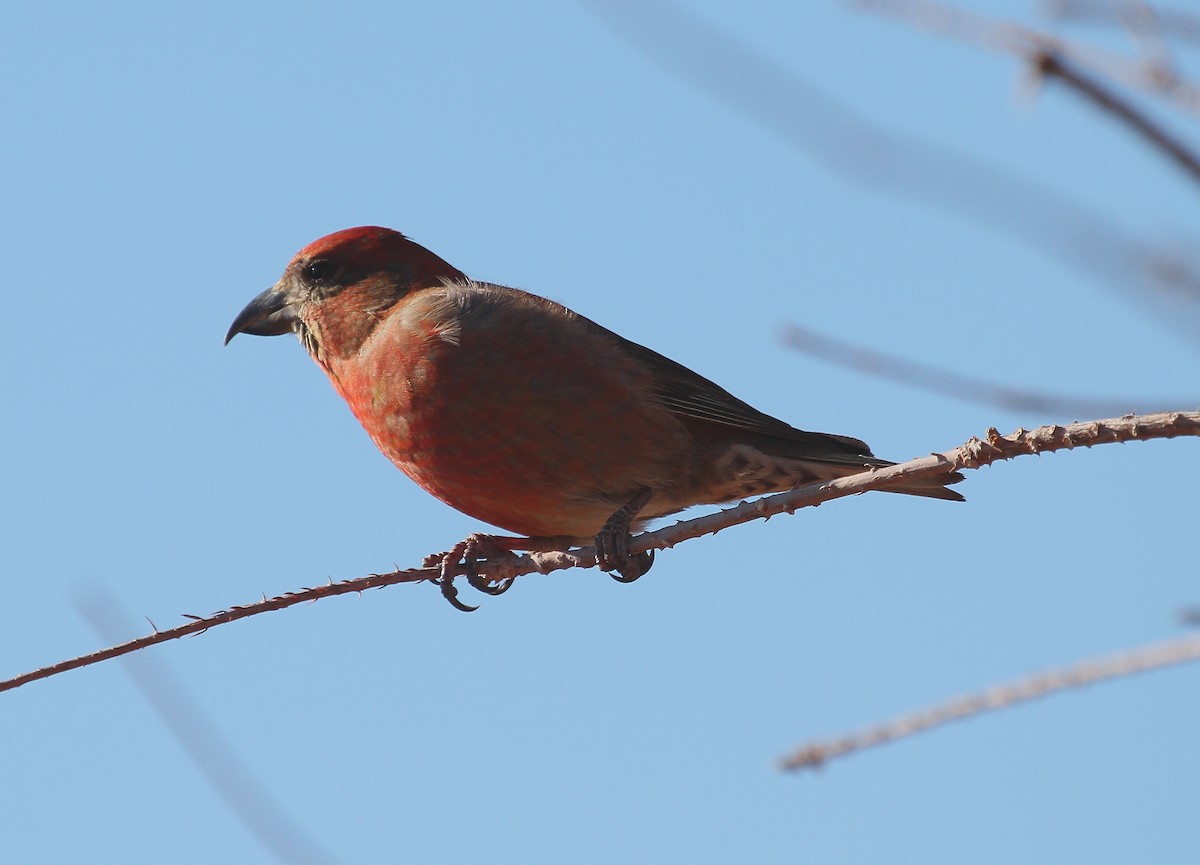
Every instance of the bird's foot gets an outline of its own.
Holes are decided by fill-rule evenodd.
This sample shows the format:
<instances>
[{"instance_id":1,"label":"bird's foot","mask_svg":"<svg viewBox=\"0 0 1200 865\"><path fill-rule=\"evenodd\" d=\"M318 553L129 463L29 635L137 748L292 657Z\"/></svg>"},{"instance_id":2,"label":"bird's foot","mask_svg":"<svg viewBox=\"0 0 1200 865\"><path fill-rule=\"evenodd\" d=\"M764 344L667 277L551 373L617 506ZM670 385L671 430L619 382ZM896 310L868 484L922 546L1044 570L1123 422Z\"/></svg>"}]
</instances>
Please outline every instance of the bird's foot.
<instances>
[{"instance_id":1,"label":"bird's foot","mask_svg":"<svg viewBox=\"0 0 1200 865\"><path fill-rule=\"evenodd\" d=\"M458 591L453 583L455 576L465 576L469 585L487 595L498 596L507 591L515 581L516 575L493 577L485 577L478 573L476 562L482 560L512 564L518 559L513 550L523 548L520 542L529 540L524 538L508 538L476 533L455 545L450 551L427 556L423 563L423 567L438 567L439 575L429 580L439 587L444 598L455 608L465 612L472 612L479 608L464 603L458 599Z\"/></svg>"},{"instance_id":2,"label":"bird's foot","mask_svg":"<svg viewBox=\"0 0 1200 865\"><path fill-rule=\"evenodd\" d=\"M443 597L456 609L463 612L475 612L479 607L466 604L458 599L458 590L453 583L453 578L440 577L431 577L429 581L438 586Z\"/></svg>"},{"instance_id":3,"label":"bird's foot","mask_svg":"<svg viewBox=\"0 0 1200 865\"><path fill-rule=\"evenodd\" d=\"M631 537L630 529L632 521L651 498L652 492L647 488L643 488L632 500L612 514L595 538L596 557L598 566L619 582L628 583L635 581L649 571L654 561L654 550L634 555L629 552Z\"/></svg>"}]
</instances>

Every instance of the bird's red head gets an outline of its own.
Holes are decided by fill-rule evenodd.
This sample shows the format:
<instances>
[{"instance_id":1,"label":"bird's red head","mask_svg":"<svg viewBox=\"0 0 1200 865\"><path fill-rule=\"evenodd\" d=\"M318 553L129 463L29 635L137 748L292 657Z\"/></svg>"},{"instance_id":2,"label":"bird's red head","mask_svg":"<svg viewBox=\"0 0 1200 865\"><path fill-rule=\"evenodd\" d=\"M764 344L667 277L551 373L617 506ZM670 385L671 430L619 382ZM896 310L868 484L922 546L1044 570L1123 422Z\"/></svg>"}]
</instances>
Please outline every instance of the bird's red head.
<instances>
[{"instance_id":1,"label":"bird's red head","mask_svg":"<svg viewBox=\"0 0 1200 865\"><path fill-rule=\"evenodd\" d=\"M348 325L346 334L325 334L341 341L362 339L355 322L373 314L392 305L414 289L440 285L445 280L465 280L463 273L433 253L394 230L372 225L338 231L308 244L293 257L280 280L249 303L236 318L226 336L226 343L239 333L268 336L297 331L312 351L310 327L324 306L338 306L338 319Z\"/></svg>"},{"instance_id":2,"label":"bird's red head","mask_svg":"<svg viewBox=\"0 0 1200 865\"><path fill-rule=\"evenodd\" d=\"M375 226L366 226L342 230L323 237L307 245L294 256L287 271L305 271L313 280L333 288L344 287L376 274L388 274L393 281L413 285L437 284L442 278L463 278L462 273L433 253L394 230Z\"/></svg>"}]
</instances>

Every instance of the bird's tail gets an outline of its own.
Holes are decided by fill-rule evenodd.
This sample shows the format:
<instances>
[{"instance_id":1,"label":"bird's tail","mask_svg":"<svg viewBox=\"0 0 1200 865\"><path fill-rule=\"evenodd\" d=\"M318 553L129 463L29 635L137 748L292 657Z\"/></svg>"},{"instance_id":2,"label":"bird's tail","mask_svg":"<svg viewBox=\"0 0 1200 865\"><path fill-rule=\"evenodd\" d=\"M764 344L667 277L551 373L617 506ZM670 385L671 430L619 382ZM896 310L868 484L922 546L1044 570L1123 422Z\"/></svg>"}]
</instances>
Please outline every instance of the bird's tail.
<instances>
[{"instance_id":1,"label":"bird's tail","mask_svg":"<svg viewBox=\"0 0 1200 865\"><path fill-rule=\"evenodd\" d=\"M958 472L954 472L947 475L943 475L916 482L911 482L894 487L882 488L880 491L962 502L966 500L964 496L956 491L948 488L947 485L954 484L964 480L964 476Z\"/></svg>"}]
</instances>

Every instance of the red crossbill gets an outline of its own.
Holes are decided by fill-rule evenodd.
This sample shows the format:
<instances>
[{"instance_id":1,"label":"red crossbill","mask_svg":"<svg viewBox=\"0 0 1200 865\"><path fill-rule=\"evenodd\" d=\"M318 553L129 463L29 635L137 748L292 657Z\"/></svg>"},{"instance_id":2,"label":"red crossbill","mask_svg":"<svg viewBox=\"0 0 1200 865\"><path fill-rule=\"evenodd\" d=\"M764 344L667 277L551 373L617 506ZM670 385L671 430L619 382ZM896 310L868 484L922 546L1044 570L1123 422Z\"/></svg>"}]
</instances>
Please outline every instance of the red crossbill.
<instances>
[{"instance_id":1,"label":"red crossbill","mask_svg":"<svg viewBox=\"0 0 1200 865\"><path fill-rule=\"evenodd\" d=\"M294 331L383 454L421 487L463 513L527 537L474 536L447 555L457 560L503 551L558 548L595 542L600 567L629 582L650 568L651 554L629 555L629 531L693 505L719 503L823 481L886 465L858 438L799 430L754 408L693 371L550 300L514 288L474 281L433 253L390 229L360 226L315 240L294 256L278 282L250 302L230 326L225 342L239 333L270 336ZM888 490L961 502L962 496L944 486L962 479L953 474ZM443 589L453 601L451 565L443 561Z\"/></svg>"}]
</instances>

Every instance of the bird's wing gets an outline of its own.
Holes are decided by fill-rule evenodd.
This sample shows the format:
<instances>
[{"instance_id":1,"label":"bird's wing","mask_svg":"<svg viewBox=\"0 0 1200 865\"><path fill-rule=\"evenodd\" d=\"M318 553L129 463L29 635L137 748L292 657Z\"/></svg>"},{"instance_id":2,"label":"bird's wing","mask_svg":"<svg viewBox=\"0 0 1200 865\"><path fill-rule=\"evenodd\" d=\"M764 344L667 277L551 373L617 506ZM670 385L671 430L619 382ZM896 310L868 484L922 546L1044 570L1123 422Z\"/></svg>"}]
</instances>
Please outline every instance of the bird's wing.
<instances>
[{"instance_id":1,"label":"bird's wing","mask_svg":"<svg viewBox=\"0 0 1200 865\"><path fill-rule=\"evenodd\" d=\"M886 467L895 463L874 456L865 442L851 437L799 430L754 408L697 373L645 347L619 337L623 350L653 371L656 394L665 407L678 416L717 428L726 427L735 429L767 453L812 462L851 467ZM883 491L955 501L966 501L962 495L945 487L965 479L961 473L954 472L943 476L915 481Z\"/></svg>"},{"instance_id":2,"label":"bird's wing","mask_svg":"<svg viewBox=\"0 0 1200 865\"><path fill-rule=\"evenodd\" d=\"M887 461L874 458L867 444L855 438L831 434L803 431L754 408L711 381L686 367L652 350L614 334L624 351L653 372L655 393L664 406L679 417L724 427L728 427L779 441L797 458L807 458L859 465L889 465Z\"/></svg>"},{"instance_id":3,"label":"bird's wing","mask_svg":"<svg viewBox=\"0 0 1200 865\"><path fill-rule=\"evenodd\" d=\"M691 425L693 434L715 445L732 442L754 445L769 455L850 468L883 467L895 464L874 456L866 443L853 437L800 430L753 407L692 370L650 349L629 340L576 313L570 313L589 327L613 340L618 349L651 374L654 394L665 408ZM963 496L945 486L965 479L961 473L953 472L946 475L912 482L884 491L964 502Z\"/></svg>"}]
</instances>

